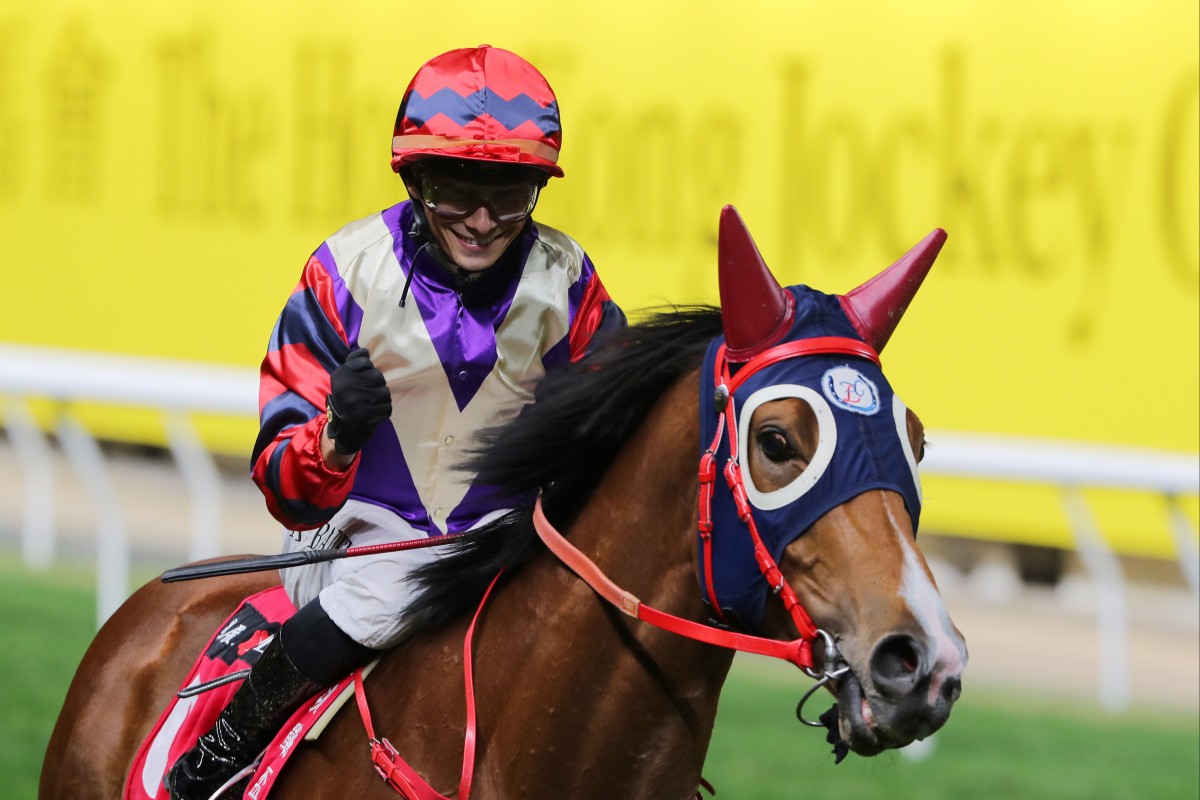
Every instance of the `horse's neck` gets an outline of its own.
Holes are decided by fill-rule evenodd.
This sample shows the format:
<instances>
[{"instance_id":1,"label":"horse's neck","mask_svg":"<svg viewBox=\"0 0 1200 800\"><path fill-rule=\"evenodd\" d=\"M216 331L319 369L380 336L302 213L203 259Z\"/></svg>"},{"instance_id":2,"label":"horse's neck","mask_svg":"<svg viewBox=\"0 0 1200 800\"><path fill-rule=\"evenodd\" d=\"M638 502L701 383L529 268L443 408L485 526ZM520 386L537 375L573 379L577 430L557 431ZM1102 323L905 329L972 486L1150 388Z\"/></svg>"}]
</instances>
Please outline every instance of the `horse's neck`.
<instances>
[{"instance_id":1,"label":"horse's neck","mask_svg":"<svg viewBox=\"0 0 1200 800\"><path fill-rule=\"evenodd\" d=\"M480 618L474 646L475 691L480 725L472 798L557 797L634 800L690 797L697 784L715 719L717 698L733 657L729 653L666 633L620 613L546 551L504 584ZM619 584L655 608L695 620L705 619L695 573L694 542L697 443L697 376L691 374L665 394L610 469L569 530L570 540ZM377 729L392 739L407 759L444 793L457 785L463 740L445 727L464 718L461 658L464 622L433 635L417 637L384 662L371 682L379 688ZM361 723L353 722L348 736L358 746Z\"/></svg>"},{"instance_id":2,"label":"horse's neck","mask_svg":"<svg viewBox=\"0 0 1200 800\"><path fill-rule=\"evenodd\" d=\"M598 789L586 777L605 775L605 797L685 797L696 785L714 722L718 695L733 657L729 653L668 634L620 613L549 556L534 563L508 600L511 627L525 628L529 649L514 658L504 681L513 692L525 688L524 699L511 704L513 715L501 726L519 739L511 743L516 759L537 748L554 761L552 783L533 795L587 797ZM619 456L570 529L571 542L594 560L614 581L652 607L702 622L706 617L697 586L694 539L698 427L696 417L698 379L693 374L669 390ZM612 787L613 775L629 783Z\"/></svg>"}]
</instances>

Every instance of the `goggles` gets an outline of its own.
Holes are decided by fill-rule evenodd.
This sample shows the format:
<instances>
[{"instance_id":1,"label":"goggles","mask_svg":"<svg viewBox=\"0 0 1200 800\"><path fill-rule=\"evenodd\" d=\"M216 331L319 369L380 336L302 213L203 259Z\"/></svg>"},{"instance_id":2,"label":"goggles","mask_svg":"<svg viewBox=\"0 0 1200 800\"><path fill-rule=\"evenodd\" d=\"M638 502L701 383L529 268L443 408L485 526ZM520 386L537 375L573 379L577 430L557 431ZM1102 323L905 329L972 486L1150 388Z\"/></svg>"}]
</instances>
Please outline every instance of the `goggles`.
<instances>
[{"instance_id":1,"label":"goggles","mask_svg":"<svg viewBox=\"0 0 1200 800\"><path fill-rule=\"evenodd\" d=\"M421 200L427 209L443 220L456 221L468 218L480 207L485 207L496 222L507 223L522 220L530 216L536 204L541 186L538 182L527 181L504 184L480 184L466 182L440 175L428 173L420 176Z\"/></svg>"}]
</instances>

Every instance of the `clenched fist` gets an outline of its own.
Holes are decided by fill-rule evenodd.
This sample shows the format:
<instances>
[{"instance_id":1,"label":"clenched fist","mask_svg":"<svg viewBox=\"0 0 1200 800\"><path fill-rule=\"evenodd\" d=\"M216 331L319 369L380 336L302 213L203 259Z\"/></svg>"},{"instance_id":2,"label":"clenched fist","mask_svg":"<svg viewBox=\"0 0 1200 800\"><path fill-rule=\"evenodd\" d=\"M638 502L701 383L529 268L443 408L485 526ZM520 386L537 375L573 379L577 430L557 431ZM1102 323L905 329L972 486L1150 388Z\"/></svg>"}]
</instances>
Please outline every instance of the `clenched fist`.
<instances>
[{"instance_id":1,"label":"clenched fist","mask_svg":"<svg viewBox=\"0 0 1200 800\"><path fill-rule=\"evenodd\" d=\"M326 431L333 441L336 452L349 456L355 454L363 447L378 424L391 415L392 405L391 396L381 371L372 363L367 349L359 348L350 353L344 363L331 374L331 390L327 398L328 421Z\"/></svg>"}]
</instances>

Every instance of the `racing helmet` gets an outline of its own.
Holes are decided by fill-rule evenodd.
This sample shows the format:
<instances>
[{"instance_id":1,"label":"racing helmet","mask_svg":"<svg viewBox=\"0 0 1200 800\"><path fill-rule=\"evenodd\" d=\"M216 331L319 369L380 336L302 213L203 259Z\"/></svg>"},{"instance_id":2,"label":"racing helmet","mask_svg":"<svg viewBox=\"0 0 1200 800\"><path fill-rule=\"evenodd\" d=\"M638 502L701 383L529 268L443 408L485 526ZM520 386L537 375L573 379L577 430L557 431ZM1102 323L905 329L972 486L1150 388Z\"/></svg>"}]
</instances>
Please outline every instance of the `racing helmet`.
<instances>
[{"instance_id":1,"label":"racing helmet","mask_svg":"<svg viewBox=\"0 0 1200 800\"><path fill-rule=\"evenodd\" d=\"M485 45L473 48L456 49L432 58L418 70L405 92L395 121L391 163L394 172L424 159L440 157L496 164L517 164L537 168L548 176L561 177L564 173L557 164L561 143L561 128L557 100L547 81L534 66L510 51Z\"/></svg>"}]
</instances>

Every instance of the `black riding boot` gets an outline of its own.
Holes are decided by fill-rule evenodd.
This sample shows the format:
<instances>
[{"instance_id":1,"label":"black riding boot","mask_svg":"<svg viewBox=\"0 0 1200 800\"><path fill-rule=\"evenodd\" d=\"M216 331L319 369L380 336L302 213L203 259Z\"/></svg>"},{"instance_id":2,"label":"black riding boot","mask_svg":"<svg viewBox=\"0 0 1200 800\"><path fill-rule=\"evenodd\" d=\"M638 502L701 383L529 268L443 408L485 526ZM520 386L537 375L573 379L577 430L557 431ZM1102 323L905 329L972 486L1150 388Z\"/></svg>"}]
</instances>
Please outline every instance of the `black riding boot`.
<instances>
[{"instance_id":1,"label":"black riding boot","mask_svg":"<svg viewBox=\"0 0 1200 800\"><path fill-rule=\"evenodd\" d=\"M321 687L299 671L282 646L282 635L277 635L266 648L229 704L221 713L212 730L201 736L196 745L175 763L163 781L171 800L206 800L238 772L250 764L268 744L291 714ZM241 797L239 792L230 797Z\"/></svg>"}]
</instances>

